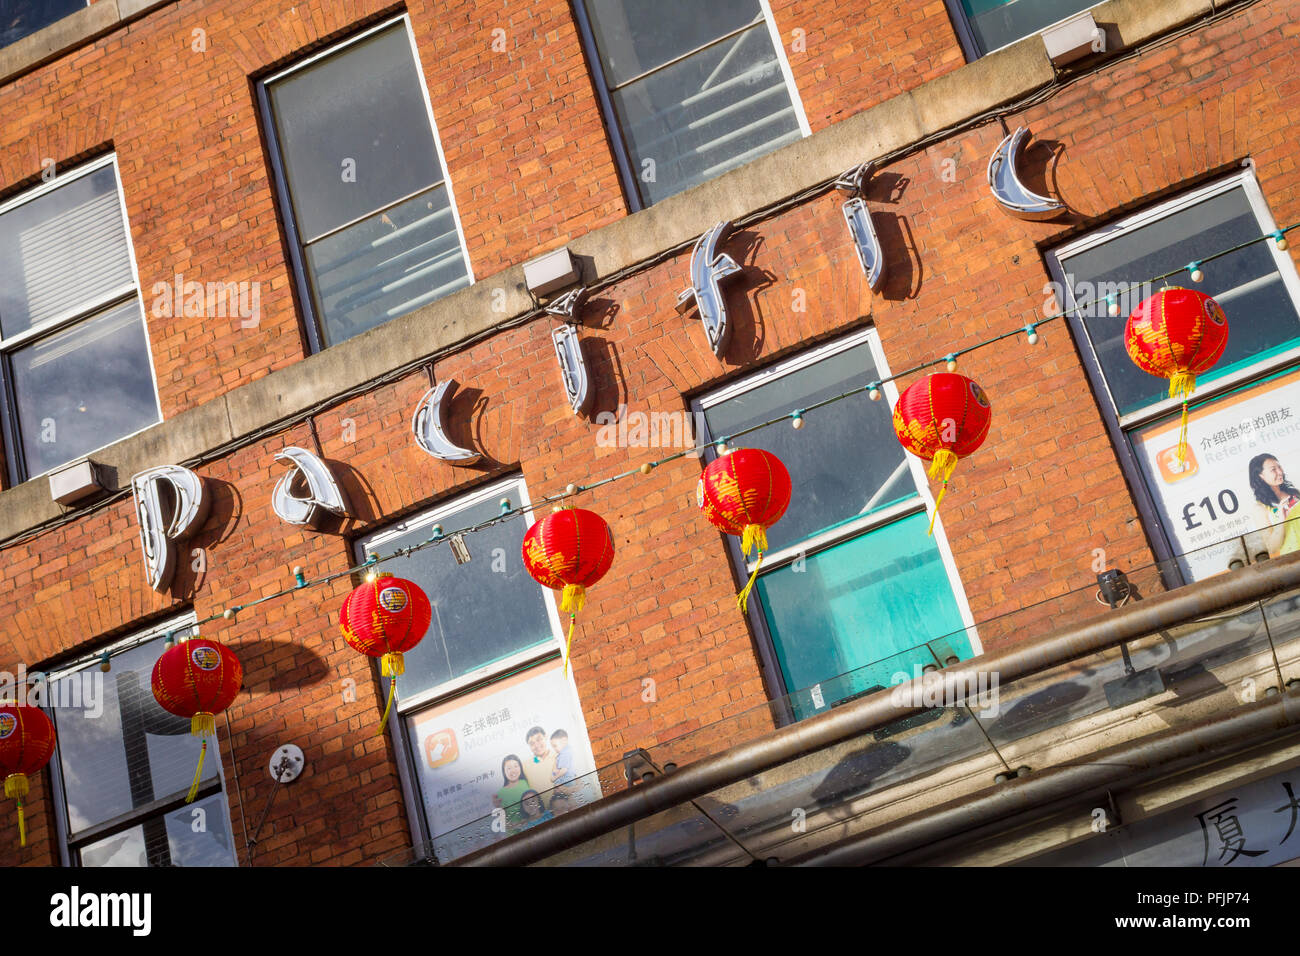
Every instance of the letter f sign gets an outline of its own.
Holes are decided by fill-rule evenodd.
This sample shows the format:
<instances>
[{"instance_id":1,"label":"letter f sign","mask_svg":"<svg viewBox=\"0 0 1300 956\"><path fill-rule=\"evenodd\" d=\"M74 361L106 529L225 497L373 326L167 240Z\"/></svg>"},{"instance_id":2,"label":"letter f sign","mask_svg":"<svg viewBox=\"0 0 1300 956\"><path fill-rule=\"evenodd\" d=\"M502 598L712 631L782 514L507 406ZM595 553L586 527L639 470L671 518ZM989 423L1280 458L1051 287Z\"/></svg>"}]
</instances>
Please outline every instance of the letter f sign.
<instances>
[{"instance_id":1,"label":"letter f sign","mask_svg":"<svg viewBox=\"0 0 1300 956\"><path fill-rule=\"evenodd\" d=\"M168 588L175 570L176 552L173 542L188 537L202 525L207 516L209 502L204 492L203 478L188 469L178 466L160 466L137 474L132 479L132 489L149 583L154 590L162 592Z\"/></svg>"}]
</instances>

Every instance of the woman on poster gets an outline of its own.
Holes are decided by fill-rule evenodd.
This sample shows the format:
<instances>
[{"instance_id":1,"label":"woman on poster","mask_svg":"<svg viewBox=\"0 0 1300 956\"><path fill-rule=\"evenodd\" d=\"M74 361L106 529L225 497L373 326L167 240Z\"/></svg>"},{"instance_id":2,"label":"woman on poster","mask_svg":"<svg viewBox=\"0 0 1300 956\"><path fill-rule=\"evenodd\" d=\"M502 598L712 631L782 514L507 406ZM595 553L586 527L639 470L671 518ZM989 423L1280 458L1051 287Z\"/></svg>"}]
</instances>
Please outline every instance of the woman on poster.
<instances>
[{"instance_id":1,"label":"woman on poster","mask_svg":"<svg viewBox=\"0 0 1300 956\"><path fill-rule=\"evenodd\" d=\"M1259 530L1270 558L1300 550L1300 510L1295 509L1300 502L1300 490L1288 481L1279 460L1270 454L1261 454L1252 459L1249 465L1250 484L1256 498Z\"/></svg>"}]
</instances>

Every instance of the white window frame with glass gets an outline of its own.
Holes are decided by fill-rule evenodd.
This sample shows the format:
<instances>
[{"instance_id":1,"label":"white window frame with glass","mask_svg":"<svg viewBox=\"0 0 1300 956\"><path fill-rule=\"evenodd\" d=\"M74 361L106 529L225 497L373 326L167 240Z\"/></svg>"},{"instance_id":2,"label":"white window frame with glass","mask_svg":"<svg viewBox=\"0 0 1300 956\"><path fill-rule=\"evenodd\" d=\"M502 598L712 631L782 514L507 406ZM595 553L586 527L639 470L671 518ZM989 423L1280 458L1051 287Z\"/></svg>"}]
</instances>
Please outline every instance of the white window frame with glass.
<instances>
[{"instance_id":1,"label":"white window frame with glass","mask_svg":"<svg viewBox=\"0 0 1300 956\"><path fill-rule=\"evenodd\" d=\"M1158 560L1165 562L1171 586L1186 582L1173 560L1177 555L1161 519L1159 506L1145 479L1134 444L1139 429L1180 412L1181 399L1162 398L1122 413L1102 370L1102 364L1085 323L1086 316L1072 313L1067 319L1110 436ZM1101 227L1044 254L1055 288L1064 291L1063 309L1076 310L1081 304L1066 265L1071 256L1086 252L1215 197L1240 189L1258 224L1258 235L1269 235L1277 228L1249 161L1241 171L1187 191L1175 197ZM1216 377L1213 372L1199 374L1193 405L1200 405L1300 363L1300 341L1294 346ZM1278 277L1294 308L1300 313L1300 277L1290 256L1267 239L1254 247L1268 250ZM1213 294L1229 316L1229 348L1232 342L1233 296L1261 284L1258 278L1237 289L1213 293L1214 262L1204 267L1208 279L1198 284L1186 276L1170 279L1167 283ZM1119 315L1108 318L1122 328L1130 312L1138 305L1139 293L1118 294ZM1106 318L1107 303L1099 300L1089 311ZM1222 251L1218 246L1197 251L1206 255ZM1139 283L1150 276L1133 276L1129 281ZM1170 263L1163 272L1185 263Z\"/></svg>"},{"instance_id":2,"label":"white window frame with glass","mask_svg":"<svg viewBox=\"0 0 1300 956\"><path fill-rule=\"evenodd\" d=\"M949 14L966 57L971 62L1012 45L1029 36L1040 34L1045 30L1073 16L1100 5L1105 0L1087 0L1068 4L1077 8L996 47L989 48L977 29L971 23L971 14L966 11L963 0L946 0ZM1010 3L1030 4L1040 2L1040 0L1010 0ZM1010 4L1005 0L999 6L1006 6Z\"/></svg>"},{"instance_id":3,"label":"white window frame with glass","mask_svg":"<svg viewBox=\"0 0 1300 956\"><path fill-rule=\"evenodd\" d=\"M474 283L475 278L457 204L409 15L403 14L380 23L308 57L257 82L256 88L279 207L286 232L298 299L304 314L304 329L310 351L314 353L406 314ZM305 236L295 202L311 204L311 195L295 196L274 102L274 85L330 58L342 55L358 44L395 28L405 31L432 141L437 177L404 194L358 214L344 223L334 224L317 235ZM364 276L386 278L369 296L382 299L392 293L409 294L403 301L385 310L386 318L345 336L331 334L319 278L308 261L311 251L354 230L363 229L376 217L392 231L370 242L367 249L382 255L381 244L450 213L450 230L405 250L394 246L393 255L370 268ZM399 227L388 214L406 215L411 203L423 197L431 197L444 190L447 208ZM411 261L387 275L381 271L425 247L448 238L454 232L455 248L438 254L432 261ZM339 187L343 187L366 175L365 163L349 156L339 155ZM444 266L455 267L458 262L464 274L429 290L419 281ZM354 279L339 284L331 293L359 283ZM346 255L340 261L345 263L355 255Z\"/></svg>"},{"instance_id":4,"label":"white window frame with glass","mask_svg":"<svg viewBox=\"0 0 1300 956\"><path fill-rule=\"evenodd\" d=\"M594 0L573 0L576 18L630 209L635 212L692 186L710 179L782 145L790 133L786 133L771 145L752 148L740 155L726 158L708 168L709 174L654 199L647 198L642 189L643 162L639 168L614 103L614 96L617 92L709 51L715 47L763 25L777 62L799 135L789 142L812 134L768 0L757 0L760 16L738 28L730 30L666 61L612 84L608 80L608 69L597 41L589 6ZM725 107L723 111L689 123L686 128L699 127L705 120L736 109L743 102ZM724 134L719 140L734 139L743 129ZM656 178L667 163L655 162ZM724 67L721 62L715 69L715 74ZM671 133L660 139L671 138Z\"/></svg>"},{"instance_id":5,"label":"white window frame with glass","mask_svg":"<svg viewBox=\"0 0 1300 956\"><path fill-rule=\"evenodd\" d=\"M763 577L829 549L919 515L923 517L935 507L923 462L898 448L916 494L764 554L760 577L748 601L748 617L756 637L760 660L772 700L805 688L789 687L764 610L760 584ZM876 329L871 326L782 361L694 400L692 406L701 433L700 440L706 442L730 436L712 434L706 416L709 409L860 345L868 346L879 380L891 376ZM960 621L974 656L983 652L941 516L935 520L933 542L939 553ZM738 538L727 536L727 547L734 566L743 580L755 569L757 557L744 558ZM871 404L887 411L898 401L898 388L887 380L882 386L882 402ZM783 427L779 424L735 440L734 447L762 447L759 437L764 431ZM792 470L793 498L801 494L796 462L785 462ZM919 634L915 647L949 636L945 634ZM717 459L715 446L709 446L705 454L706 463ZM892 486L899 477L896 471L879 490ZM804 427L819 413L809 412Z\"/></svg>"},{"instance_id":6,"label":"white window frame with glass","mask_svg":"<svg viewBox=\"0 0 1300 956\"><path fill-rule=\"evenodd\" d=\"M195 810L202 809L206 828L214 811L219 812L220 820L231 839L231 865L238 865L238 851L235 844L235 831L230 818L220 741L210 741L204 765L204 779L192 804L187 805L188 777L192 775L199 759L200 741L185 734L187 755L175 765L176 777L184 782L176 792L86 828L75 834L71 833L69 813L66 805L67 793L62 764L62 744L56 741L56 750L49 764L52 801L56 817L61 861L63 866L81 866L82 848L126 832L143 823L181 811L194 818ZM171 633L182 639L193 634L196 616L190 612L180 617L171 619L99 649L110 654L110 665L124 653L151 644L161 656L167 635ZM47 686L52 689L57 682L73 677L101 677L100 663L98 659L92 662L49 672ZM58 718L52 700L45 706L58 731ZM142 687L148 687L151 671L142 674ZM226 725L221 723L218 736L226 737ZM220 798L205 808L200 805L214 797ZM101 678L106 682L114 678L111 670ZM193 820L186 819L186 828L191 827ZM215 781L210 778L214 769L216 773Z\"/></svg>"},{"instance_id":7,"label":"white window frame with glass","mask_svg":"<svg viewBox=\"0 0 1300 956\"><path fill-rule=\"evenodd\" d=\"M501 556L483 552L481 536L469 533L464 540L469 550L471 563L489 565L499 558L519 565L527 586L540 590L550 637L481 667L403 697L401 677L390 723L398 756L398 770L415 847L431 847L439 834L431 833L426 816L414 738L407 723L427 712L500 681L557 660L564 649L564 633L554 593L537 585L524 569L519 549ZM523 506L524 513L506 520L518 524L520 542L534 519L524 478L516 475L475 490L356 541L357 560L364 561L371 555L392 552L394 540L440 524L449 535L465 523L457 515L473 507L494 504L507 497L513 506ZM567 676L568 695L581 726L566 727L571 740L591 750L572 667ZM400 576L402 571L390 562L379 566L379 574L387 569ZM388 694L388 679L381 677L381 693ZM500 601L499 594L484 593L484 600ZM431 602L437 604L437 592L430 593ZM433 626L424 641L432 639ZM447 543L433 546L446 550Z\"/></svg>"},{"instance_id":8,"label":"white window frame with glass","mask_svg":"<svg viewBox=\"0 0 1300 956\"><path fill-rule=\"evenodd\" d=\"M67 0L53 9L63 11L50 18L49 13L50 9L49 0L29 0L28 5L29 12L32 8L41 8L41 20L34 24L24 28L20 34L4 42L0 42L0 48L18 43L23 39L41 31L67 17L79 12L89 6L92 0ZM4 29L4 24L0 22L0 30Z\"/></svg>"},{"instance_id":9,"label":"white window frame with glass","mask_svg":"<svg viewBox=\"0 0 1300 956\"><path fill-rule=\"evenodd\" d=\"M3 435L8 479L11 485L34 479L109 445L139 433L161 421L161 406L144 306L139 284L139 275L115 153L109 154L65 172L57 172L53 179L18 195L0 204L0 229L4 224L4 216L106 168L111 168L115 182L116 208L120 215L121 242L130 271L129 280L97 291L88 299L74 299L55 313L14 334L6 336L0 324L0 363L3 367L0 401L3 405ZM109 438L89 448L80 448L55 464L35 473L28 465L23 449L23 433L19 417L24 399L15 391L14 354L43 341L67 334L75 327L107 318L115 311L128 312L133 303L138 314L144 342L143 352L139 354L140 374L147 373L154 414L144 423L118 434L96 433L98 438ZM79 410L93 402L97 413L112 408L111 403L95 400L94 384L87 384L87 394ZM40 420L40 434L43 440L48 421L53 423L54 443L58 441L59 421L43 415ZM105 223L99 223L97 231L101 238L106 234ZM84 236L75 234L73 241L82 241ZM63 284L64 293L69 292L69 284Z\"/></svg>"}]
</instances>

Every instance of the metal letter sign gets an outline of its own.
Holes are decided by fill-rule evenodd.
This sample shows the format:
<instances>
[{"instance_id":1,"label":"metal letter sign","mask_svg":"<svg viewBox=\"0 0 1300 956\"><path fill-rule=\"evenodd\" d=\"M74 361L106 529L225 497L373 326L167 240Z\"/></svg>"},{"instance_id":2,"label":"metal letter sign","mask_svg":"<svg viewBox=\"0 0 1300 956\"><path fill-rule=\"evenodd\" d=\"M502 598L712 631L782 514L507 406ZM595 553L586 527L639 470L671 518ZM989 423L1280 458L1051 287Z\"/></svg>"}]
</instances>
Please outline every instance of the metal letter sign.
<instances>
[{"instance_id":1,"label":"metal letter sign","mask_svg":"<svg viewBox=\"0 0 1300 956\"><path fill-rule=\"evenodd\" d=\"M345 497L328 465L315 455L301 448L289 446L276 456L276 461L288 461L292 466L277 482L272 495L273 509L279 517L291 524L316 526L328 514L345 516L349 513ZM294 495L294 484L300 477L307 487L307 497Z\"/></svg>"},{"instance_id":2,"label":"metal letter sign","mask_svg":"<svg viewBox=\"0 0 1300 956\"><path fill-rule=\"evenodd\" d=\"M1063 203L1041 195L1029 189L1019 180L1016 165L1020 149L1029 134L1028 128L1022 126L1003 140L989 161L987 174L989 186L997 202L1007 211L1021 218L1034 220L1051 218L1061 212L1065 207Z\"/></svg>"},{"instance_id":3,"label":"metal letter sign","mask_svg":"<svg viewBox=\"0 0 1300 956\"><path fill-rule=\"evenodd\" d=\"M862 195L872 170L871 163L864 163L847 171L835 181L835 186L853 196L842 208L863 272L872 291L877 291L884 280L885 274L885 261L882 248L872 222L871 215Z\"/></svg>"},{"instance_id":4,"label":"metal letter sign","mask_svg":"<svg viewBox=\"0 0 1300 956\"><path fill-rule=\"evenodd\" d=\"M578 315L589 291L584 287L578 287L545 306L546 313L566 318L567 324L554 330L552 335L567 400L574 414L586 413L590 407L593 395L583 357L578 330Z\"/></svg>"},{"instance_id":5,"label":"metal letter sign","mask_svg":"<svg viewBox=\"0 0 1300 956\"><path fill-rule=\"evenodd\" d=\"M168 588L175 570L176 556L172 542L187 537L201 526L206 518L209 505L202 478L188 469L177 466L161 466L141 472L132 478L132 489L149 583L154 590L162 592Z\"/></svg>"},{"instance_id":6,"label":"metal letter sign","mask_svg":"<svg viewBox=\"0 0 1300 956\"><path fill-rule=\"evenodd\" d=\"M717 252L717 245L731 228L731 221L723 221L715 225L697 241L692 254L690 272L692 285L677 296L676 310L683 315L693 306L697 307L710 346L715 356L721 357L730 339L730 329L724 300L719 285L722 279L741 273L741 268L728 254Z\"/></svg>"},{"instance_id":7,"label":"metal letter sign","mask_svg":"<svg viewBox=\"0 0 1300 956\"><path fill-rule=\"evenodd\" d=\"M456 445L445 435L445 414L457 385L454 379L447 379L426 392L417 406L412 421L412 428L417 444L431 456L455 464L471 464L481 457L478 452Z\"/></svg>"}]
</instances>

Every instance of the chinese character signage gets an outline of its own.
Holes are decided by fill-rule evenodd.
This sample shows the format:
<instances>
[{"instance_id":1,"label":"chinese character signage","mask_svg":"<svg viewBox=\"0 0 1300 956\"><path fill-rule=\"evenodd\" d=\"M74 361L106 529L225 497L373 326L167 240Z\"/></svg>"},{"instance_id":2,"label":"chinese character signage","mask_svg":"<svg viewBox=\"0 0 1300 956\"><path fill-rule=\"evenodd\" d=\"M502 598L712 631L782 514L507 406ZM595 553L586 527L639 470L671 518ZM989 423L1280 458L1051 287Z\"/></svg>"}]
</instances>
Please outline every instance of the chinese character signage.
<instances>
[{"instance_id":1,"label":"chinese character signage","mask_svg":"<svg viewBox=\"0 0 1300 956\"><path fill-rule=\"evenodd\" d=\"M596 768L573 686L561 673L561 661L555 660L413 717L411 740L438 859L448 859L530 827L600 797L593 772ZM459 833L452 833L468 824L477 824Z\"/></svg>"},{"instance_id":2,"label":"chinese character signage","mask_svg":"<svg viewBox=\"0 0 1300 956\"><path fill-rule=\"evenodd\" d=\"M1274 557L1300 549L1300 413L1300 372L1291 372L1260 385L1227 396L1191 412L1188 429L1188 453L1184 463L1178 461L1179 418L1138 430L1133 434L1135 450L1175 553L1188 555L1180 562L1188 579L1197 581L1267 555Z\"/></svg>"}]
</instances>

